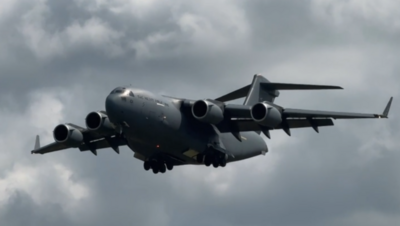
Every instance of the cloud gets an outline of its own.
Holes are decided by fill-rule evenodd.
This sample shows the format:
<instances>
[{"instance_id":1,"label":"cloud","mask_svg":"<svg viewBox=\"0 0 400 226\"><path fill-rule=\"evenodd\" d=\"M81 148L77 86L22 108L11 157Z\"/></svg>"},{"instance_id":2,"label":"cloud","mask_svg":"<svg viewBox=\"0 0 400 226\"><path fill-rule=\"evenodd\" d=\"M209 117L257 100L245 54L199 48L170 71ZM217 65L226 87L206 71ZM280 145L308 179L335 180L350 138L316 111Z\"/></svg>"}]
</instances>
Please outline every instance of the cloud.
<instances>
[{"instance_id":1,"label":"cloud","mask_svg":"<svg viewBox=\"0 0 400 226\"><path fill-rule=\"evenodd\" d=\"M52 137L51 132L55 124L59 123L63 120L64 104L67 99L62 94L53 90L43 91L32 93L28 93L29 99L29 106L26 111L17 113L8 111L4 108L1 112L3 120L3 128L6 128L2 134L0 141L2 147L0 167L1 171L0 182L0 215L3 223L10 225L16 225L25 224L29 222L37 224L52 224L58 221L63 225L69 224L71 216L78 212L84 206L80 202L89 196L87 186L81 182L71 181L72 172L64 166L63 162L58 160L41 162L34 161L29 154L34 137L32 131L39 132L42 136L42 144L47 143L52 141Z\"/></svg>"},{"instance_id":2,"label":"cloud","mask_svg":"<svg viewBox=\"0 0 400 226\"><path fill-rule=\"evenodd\" d=\"M30 1L5 1L0 10L0 30L4 36L0 41L0 116L2 120L0 131L0 222L9 225L39 224L44 225L111 225L205 225L358 225L392 225L398 222L400 210L399 179L395 174L399 169L397 136L400 126L396 117L399 85L398 34L398 4L394 1L293 1L289 0L255 1L204 1L195 3L186 1L124 1L120 0ZM57 124L69 122L84 126L84 119L89 112L104 109L104 99L114 87L126 84L164 94L195 99L217 97L250 83L254 73L261 73L273 82L332 84L343 86L345 91L283 91L275 103L287 107L343 111L380 113L390 96L395 96L389 120L334 120L335 127L321 128L319 135L311 129L293 130L290 138L282 131L273 131L271 140L265 138L269 148L268 154L216 169L199 166L181 166L161 176L144 171L141 162L133 158L133 152L124 146L120 155L108 149L100 150L98 156L75 149L44 155L30 155L36 133L40 135L42 145L52 142L52 131Z\"/></svg>"},{"instance_id":3,"label":"cloud","mask_svg":"<svg viewBox=\"0 0 400 226\"><path fill-rule=\"evenodd\" d=\"M50 8L45 4L40 4L23 16L22 25L18 28L23 37L27 42L26 44L36 57L40 59L47 60L54 58L61 57L71 51L79 51L80 48L90 48L103 50L106 57L114 57L123 54L123 50L116 43L122 34L112 30L109 26L97 18L93 17L87 20L82 24L76 21L69 25L64 29L60 31L49 31L45 29L46 23L49 18Z\"/></svg>"},{"instance_id":4,"label":"cloud","mask_svg":"<svg viewBox=\"0 0 400 226\"><path fill-rule=\"evenodd\" d=\"M349 23L363 21L367 22L372 23L373 26L381 26L386 29L387 28L394 29L398 30L399 26L399 17L396 9L399 5L399 3L395 1L385 0L377 2L369 0L363 1L357 1L353 0L349 1L316 0L313 0L312 3L319 15L323 16L328 19L335 24L342 27L344 23Z\"/></svg>"}]
</instances>

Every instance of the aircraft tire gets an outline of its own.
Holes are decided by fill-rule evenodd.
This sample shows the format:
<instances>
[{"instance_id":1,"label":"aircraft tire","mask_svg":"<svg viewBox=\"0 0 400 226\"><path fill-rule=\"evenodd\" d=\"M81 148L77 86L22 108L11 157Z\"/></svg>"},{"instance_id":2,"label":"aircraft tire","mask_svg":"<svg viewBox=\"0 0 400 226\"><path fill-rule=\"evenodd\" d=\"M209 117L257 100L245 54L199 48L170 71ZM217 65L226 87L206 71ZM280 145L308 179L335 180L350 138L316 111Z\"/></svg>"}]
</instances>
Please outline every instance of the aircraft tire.
<instances>
[{"instance_id":1,"label":"aircraft tire","mask_svg":"<svg viewBox=\"0 0 400 226\"><path fill-rule=\"evenodd\" d=\"M166 163L166 167L170 172L172 170L174 165L171 163Z\"/></svg>"},{"instance_id":2,"label":"aircraft tire","mask_svg":"<svg viewBox=\"0 0 400 226\"><path fill-rule=\"evenodd\" d=\"M219 159L215 157L213 160L212 165L213 163L214 168L216 168L220 165L219 160Z\"/></svg>"},{"instance_id":3,"label":"aircraft tire","mask_svg":"<svg viewBox=\"0 0 400 226\"><path fill-rule=\"evenodd\" d=\"M144 169L147 171L151 169L151 165L149 161L145 161L144 164Z\"/></svg>"},{"instance_id":4,"label":"aircraft tire","mask_svg":"<svg viewBox=\"0 0 400 226\"><path fill-rule=\"evenodd\" d=\"M159 167L158 165L159 170L161 173L165 173L166 171L166 167L164 163L159 163Z\"/></svg>"},{"instance_id":5,"label":"aircraft tire","mask_svg":"<svg viewBox=\"0 0 400 226\"><path fill-rule=\"evenodd\" d=\"M158 167L154 167L156 168L152 168L153 173L156 174L160 171L159 170Z\"/></svg>"},{"instance_id":6,"label":"aircraft tire","mask_svg":"<svg viewBox=\"0 0 400 226\"><path fill-rule=\"evenodd\" d=\"M154 174L156 174L160 171L159 170L158 162L153 160L153 161L150 162L151 168Z\"/></svg>"},{"instance_id":7,"label":"aircraft tire","mask_svg":"<svg viewBox=\"0 0 400 226\"><path fill-rule=\"evenodd\" d=\"M225 167L227 162L226 163L226 159L227 158L223 157L221 158L219 163L221 167Z\"/></svg>"},{"instance_id":8,"label":"aircraft tire","mask_svg":"<svg viewBox=\"0 0 400 226\"><path fill-rule=\"evenodd\" d=\"M205 156L204 164L208 167L212 164L212 156L208 155Z\"/></svg>"}]
</instances>

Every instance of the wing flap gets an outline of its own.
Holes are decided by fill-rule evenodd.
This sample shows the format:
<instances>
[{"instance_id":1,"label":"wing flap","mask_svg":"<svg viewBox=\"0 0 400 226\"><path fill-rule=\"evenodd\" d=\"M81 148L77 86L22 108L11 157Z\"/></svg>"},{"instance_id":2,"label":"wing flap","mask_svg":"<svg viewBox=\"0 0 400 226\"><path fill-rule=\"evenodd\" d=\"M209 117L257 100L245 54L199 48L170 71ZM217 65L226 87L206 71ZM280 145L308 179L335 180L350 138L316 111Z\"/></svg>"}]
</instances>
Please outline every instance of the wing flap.
<instances>
[{"instance_id":1,"label":"wing flap","mask_svg":"<svg viewBox=\"0 0 400 226\"><path fill-rule=\"evenodd\" d=\"M220 132L225 133L223 132L241 131L239 132L254 131L261 131L263 128L258 124L252 120L243 120L237 119L239 120L231 120L229 124L231 125L218 128ZM312 121L307 119L287 119L286 121L289 128L292 129L301 128L314 127L333 126L334 124L332 120L330 119L313 119ZM284 129L280 126L274 129L275 130L280 129ZM233 131L232 128L236 128Z\"/></svg>"},{"instance_id":2,"label":"wing flap","mask_svg":"<svg viewBox=\"0 0 400 226\"><path fill-rule=\"evenodd\" d=\"M297 128L314 127L314 125L318 127L327 126L333 126L334 124L332 120L330 119L313 119L312 121L307 119L288 119L287 121L289 128L293 129ZM282 129L282 127L279 127L275 129Z\"/></svg>"},{"instance_id":3,"label":"wing flap","mask_svg":"<svg viewBox=\"0 0 400 226\"><path fill-rule=\"evenodd\" d=\"M287 118L309 118L307 117L314 118L318 117L321 118L326 118L343 119L347 119L368 118L379 118L380 115L376 114L351 113L342 112L324 111L309 110L297 109L285 109L283 112L283 116Z\"/></svg>"},{"instance_id":4,"label":"wing flap","mask_svg":"<svg viewBox=\"0 0 400 226\"><path fill-rule=\"evenodd\" d=\"M117 152L119 146L122 146L127 144L125 140L115 137L107 139L105 138L98 140L97 140L90 142L84 144L79 147L80 151L89 151L106 148L112 147L118 154L118 150Z\"/></svg>"}]
</instances>

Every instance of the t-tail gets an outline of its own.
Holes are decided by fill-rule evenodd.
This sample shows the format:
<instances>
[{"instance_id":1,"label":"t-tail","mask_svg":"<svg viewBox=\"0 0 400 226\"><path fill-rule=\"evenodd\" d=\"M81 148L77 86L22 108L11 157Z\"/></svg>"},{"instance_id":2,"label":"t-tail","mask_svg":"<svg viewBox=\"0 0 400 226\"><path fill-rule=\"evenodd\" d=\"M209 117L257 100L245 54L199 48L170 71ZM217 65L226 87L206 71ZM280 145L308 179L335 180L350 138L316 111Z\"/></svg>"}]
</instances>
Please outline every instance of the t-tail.
<instances>
[{"instance_id":1,"label":"t-tail","mask_svg":"<svg viewBox=\"0 0 400 226\"><path fill-rule=\"evenodd\" d=\"M275 98L279 96L279 91L275 89L271 89L265 86L265 84L273 84L268 80L260 75L254 75L252 83L248 86L250 87L247 94L245 99L243 105L253 105L260 102L267 101L273 103L275 99Z\"/></svg>"},{"instance_id":2,"label":"t-tail","mask_svg":"<svg viewBox=\"0 0 400 226\"><path fill-rule=\"evenodd\" d=\"M272 103L274 102L275 98L279 96L279 90L316 90L339 89L344 89L338 86L316 85L302 84L280 83L272 83L261 75L255 74L253 80L251 84L234 91L230 93L220 97L215 100L219 101L224 102L233 100L245 97L243 105L247 105L251 106L257 103L266 101Z\"/></svg>"}]
</instances>

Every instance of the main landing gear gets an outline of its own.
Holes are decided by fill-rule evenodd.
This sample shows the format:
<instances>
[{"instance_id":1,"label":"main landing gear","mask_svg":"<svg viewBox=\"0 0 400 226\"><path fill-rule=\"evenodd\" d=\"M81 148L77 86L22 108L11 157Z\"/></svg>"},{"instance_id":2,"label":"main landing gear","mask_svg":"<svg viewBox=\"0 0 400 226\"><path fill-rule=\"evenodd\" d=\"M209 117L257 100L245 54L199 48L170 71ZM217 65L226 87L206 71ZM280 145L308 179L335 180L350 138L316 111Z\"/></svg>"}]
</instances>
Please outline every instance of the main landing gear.
<instances>
[{"instance_id":1,"label":"main landing gear","mask_svg":"<svg viewBox=\"0 0 400 226\"><path fill-rule=\"evenodd\" d=\"M196 159L198 163L204 163L208 168L211 164L215 168L220 167L218 166L225 167L227 163L226 158L226 154L218 152L213 152L211 153L201 154L197 155Z\"/></svg>"},{"instance_id":2,"label":"main landing gear","mask_svg":"<svg viewBox=\"0 0 400 226\"><path fill-rule=\"evenodd\" d=\"M169 163L170 162L165 162L161 160L152 159L144 162L144 169L147 171L151 169L152 169L153 173L156 174L160 172L160 173L164 173L168 170L172 170L173 168L173 164Z\"/></svg>"}]
</instances>

